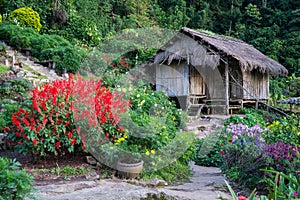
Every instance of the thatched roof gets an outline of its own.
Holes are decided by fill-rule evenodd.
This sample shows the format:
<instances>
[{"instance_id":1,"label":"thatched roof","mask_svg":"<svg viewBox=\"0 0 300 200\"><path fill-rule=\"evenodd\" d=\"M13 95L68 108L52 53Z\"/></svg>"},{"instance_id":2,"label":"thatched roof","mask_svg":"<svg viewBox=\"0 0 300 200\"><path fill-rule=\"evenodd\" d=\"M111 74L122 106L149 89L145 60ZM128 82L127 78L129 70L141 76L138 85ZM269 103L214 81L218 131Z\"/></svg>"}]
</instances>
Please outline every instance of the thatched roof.
<instances>
[{"instance_id":1,"label":"thatched roof","mask_svg":"<svg viewBox=\"0 0 300 200\"><path fill-rule=\"evenodd\" d=\"M208 66L214 68L219 65L220 62L225 62L231 59L238 61L240 66L243 71L251 71L256 69L263 73L267 72L274 75L287 75L288 72L286 68L277 62L263 54L252 46L240 40L218 35L210 35L198 32L192 29L186 28L182 28L179 32L179 34L175 36L165 45L159 51L154 58L154 63L163 63L167 61L169 65L174 60L186 60L190 64L197 66ZM229 65L230 67L230 60Z\"/></svg>"}]
</instances>

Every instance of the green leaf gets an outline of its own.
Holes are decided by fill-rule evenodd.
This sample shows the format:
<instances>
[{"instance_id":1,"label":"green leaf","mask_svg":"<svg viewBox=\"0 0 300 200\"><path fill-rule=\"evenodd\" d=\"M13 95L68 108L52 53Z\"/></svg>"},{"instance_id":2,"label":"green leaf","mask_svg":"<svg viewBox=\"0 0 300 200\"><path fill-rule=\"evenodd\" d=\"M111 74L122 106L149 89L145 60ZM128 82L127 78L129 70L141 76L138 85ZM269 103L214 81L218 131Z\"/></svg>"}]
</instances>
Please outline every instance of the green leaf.
<instances>
[{"instance_id":1,"label":"green leaf","mask_svg":"<svg viewBox=\"0 0 300 200\"><path fill-rule=\"evenodd\" d=\"M233 200L238 200L238 198L232 188L226 180L224 180L233 198Z\"/></svg>"}]
</instances>

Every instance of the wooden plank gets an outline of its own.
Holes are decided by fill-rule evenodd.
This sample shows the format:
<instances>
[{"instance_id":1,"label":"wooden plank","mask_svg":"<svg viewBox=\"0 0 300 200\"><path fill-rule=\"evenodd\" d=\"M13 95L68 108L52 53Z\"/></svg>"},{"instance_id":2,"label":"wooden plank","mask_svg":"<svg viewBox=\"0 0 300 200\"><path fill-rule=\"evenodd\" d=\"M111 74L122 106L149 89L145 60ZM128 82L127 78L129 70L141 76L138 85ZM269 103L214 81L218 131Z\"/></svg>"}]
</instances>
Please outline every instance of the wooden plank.
<instances>
[{"instance_id":1,"label":"wooden plank","mask_svg":"<svg viewBox=\"0 0 300 200\"><path fill-rule=\"evenodd\" d=\"M177 64L173 64L169 66L163 65L156 65L156 90L161 91L165 91L168 95L169 96L187 96L189 92L188 71L186 70L187 66L183 63L179 65Z\"/></svg>"},{"instance_id":2,"label":"wooden plank","mask_svg":"<svg viewBox=\"0 0 300 200\"><path fill-rule=\"evenodd\" d=\"M230 114L229 113L229 69L228 62L226 62L225 65L225 101L226 101L225 103L226 115Z\"/></svg>"}]
</instances>

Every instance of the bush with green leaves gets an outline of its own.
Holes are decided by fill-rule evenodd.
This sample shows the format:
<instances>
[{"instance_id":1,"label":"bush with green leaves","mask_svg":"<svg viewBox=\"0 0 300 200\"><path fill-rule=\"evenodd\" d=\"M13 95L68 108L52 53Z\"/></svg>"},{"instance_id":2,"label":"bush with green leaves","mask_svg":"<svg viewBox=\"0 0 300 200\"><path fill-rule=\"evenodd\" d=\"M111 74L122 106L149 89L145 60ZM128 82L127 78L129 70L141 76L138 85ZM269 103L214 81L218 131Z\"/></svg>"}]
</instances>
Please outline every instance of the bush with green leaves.
<instances>
[{"instance_id":1,"label":"bush with green leaves","mask_svg":"<svg viewBox=\"0 0 300 200\"><path fill-rule=\"evenodd\" d=\"M1 133L4 127L8 127L12 125L11 115L18 110L19 106L19 103L15 101L9 100L11 99L4 99L6 100L1 100L0 103L1 108L0 113L0 131ZM27 105L27 101L21 104L23 105L21 106L26 107Z\"/></svg>"},{"instance_id":2,"label":"bush with green leaves","mask_svg":"<svg viewBox=\"0 0 300 200\"><path fill-rule=\"evenodd\" d=\"M28 81L22 78L10 77L0 77L0 93L1 97L0 99L10 99L17 100L21 101L25 99L29 96L28 93L32 88L32 84Z\"/></svg>"},{"instance_id":3,"label":"bush with green leaves","mask_svg":"<svg viewBox=\"0 0 300 200\"><path fill-rule=\"evenodd\" d=\"M226 138L221 136L220 133L222 131L218 132L211 132L207 131L210 133L206 133L206 137L205 138L197 139L196 148L197 146L197 151L195 160L194 160L197 165L212 167L220 167L224 162L222 154L222 149L224 145L224 144L227 140Z\"/></svg>"},{"instance_id":4,"label":"bush with green leaves","mask_svg":"<svg viewBox=\"0 0 300 200\"><path fill-rule=\"evenodd\" d=\"M266 121L264 117L265 113L265 112L252 109L244 109L243 112L245 115L244 117L234 116L230 116L230 118L225 121L224 125L226 126L230 124L231 123L237 124L240 123L245 124L251 127L256 125L257 124L261 125L259 126L265 127L266 125Z\"/></svg>"},{"instance_id":5,"label":"bush with green leaves","mask_svg":"<svg viewBox=\"0 0 300 200\"><path fill-rule=\"evenodd\" d=\"M42 26L40 22L40 17L38 13L31 8L25 7L14 10L11 14L10 13L9 19L14 20L16 20L17 24L19 24L22 26L34 28L38 33L41 30Z\"/></svg>"},{"instance_id":6,"label":"bush with green leaves","mask_svg":"<svg viewBox=\"0 0 300 200\"><path fill-rule=\"evenodd\" d=\"M296 115L292 114L294 115L284 117L275 121L269 125L268 126L269 132L265 133L264 137L266 141L266 143L270 144L271 143L275 143L279 141L282 141L283 143L290 144L296 146L300 144L300 116Z\"/></svg>"},{"instance_id":7,"label":"bush with green leaves","mask_svg":"<svg viewBox=\"0 0 300 200\"><path fill-rule=\"evenodd\" d=\"M33 177L25 172L25 170L20 170L21 164L15 160L12 160L8 158L0 157L0 199L7 200L21 199L25 199L27 197L33 198L33 197L32 193L34 189L33 186Z\"/></svg>"},{"instance_id":8,"label":"bush with green leaves","mask_svg":"<svg viewBox=\"0 0 300 200\"><path fill-rule=\"evenodd\" d=\"M0 38L5 41L5 42L10 43L12 39L13 38L17 36L19 37L21 36L28 37L32 36L33 37L38 37L39 35L34 29L27 27L21 27L16 25L3 23L1 24L0 25Z\"/></svg>"},{"instance_id":9,"label":"bush with green leaves","mask_svg":"<svg viewBox=\"0 0 300 200\"><path fill-rule=\"evenodd\" d=\"M86 50L76 46L74 46L67 40L60 36L56 35L51 35L45 34L41 35L37 33L31 28L24 28L14 25L5 25L0 25L0 38L3 38L5 41L10 43L11 45L20 49L22 48L31 47L33 56L40 60L53 60L56 64L56 69L59 70L66 68L68 72L73 73L77 72L86 56Z\"/></svg>"}]
</instances>

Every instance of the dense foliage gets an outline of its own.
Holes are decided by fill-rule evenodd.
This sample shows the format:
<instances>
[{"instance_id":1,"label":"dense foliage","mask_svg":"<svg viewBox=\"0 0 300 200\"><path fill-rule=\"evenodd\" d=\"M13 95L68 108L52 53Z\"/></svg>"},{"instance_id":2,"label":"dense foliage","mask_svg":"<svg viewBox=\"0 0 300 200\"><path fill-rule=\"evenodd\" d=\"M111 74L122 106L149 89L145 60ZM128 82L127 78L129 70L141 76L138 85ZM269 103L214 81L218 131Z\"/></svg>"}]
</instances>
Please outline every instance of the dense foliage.
<instances>
[{"instance_id":1,"label":"dense foliage","mask_svg":"<svg viewBox=\"0 0 300 200\"><path fill-rule=\"evenodd\" d=\"M20 163L10 159L6 158L0 157L0 199L3 200L24 199L30 197L32 198L33 184L33 178L23 170L20 169L21 164Z\"/></svg>"},{"instance_id":2,"label":"dense foliage","mask_svg":"<svg viewBox=\"0 0 300 200\"><path fill-rule=\"evenodd\" d=\"M24 48L32 48L32 55L40 60L53 60L56 64L56 68L60 73L62 69L66 68L69 73L75 73L80 67L82 62L86 55L86 50L79 47L73 45L67 40L60 36L56 35L43 34L43 35L37 33L31 28L24 28L16 25L6 24L0 24L0 38L6 42L20 50Z\"/></svg>"},{"instance_id":3,"label":"dense foliage","mask_svg":"<svg viewBox=\"0 0 300 200\"><path fill-rule=\"evenodd\" d=\"M41 32L46 33L56 33L66 38L75 43L79 43L89 45L98 45L100 41L111 36L117 32L127 28L134 28L158 26L163 28L174 29L178 29L184 26L196 29L206 29L221 34L237 37L253 45L267 55L278 61L288 68L289 72L295 72L300 68L299 63L299 9L299 1L287 0L281 1L275 0L263 1L259 0L207 1L202 0L196 1L189 1L181 0L177 1L171 0L164 1L150 0L127 1L105 0L88 1L82 0L75 1L67 0L54 1L46 0L25 0L1 0L0 13L10 13L14 10L21 7L29 7L38 12L41 19L42 28Z\"/></svg>"}]
</instances>

